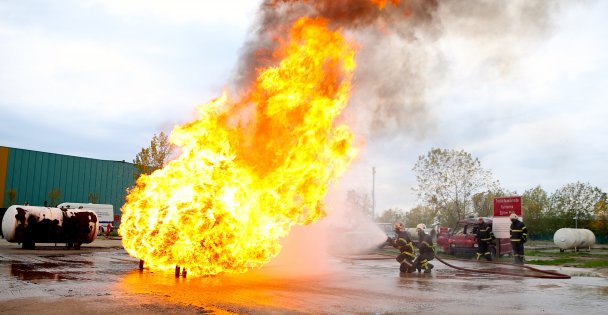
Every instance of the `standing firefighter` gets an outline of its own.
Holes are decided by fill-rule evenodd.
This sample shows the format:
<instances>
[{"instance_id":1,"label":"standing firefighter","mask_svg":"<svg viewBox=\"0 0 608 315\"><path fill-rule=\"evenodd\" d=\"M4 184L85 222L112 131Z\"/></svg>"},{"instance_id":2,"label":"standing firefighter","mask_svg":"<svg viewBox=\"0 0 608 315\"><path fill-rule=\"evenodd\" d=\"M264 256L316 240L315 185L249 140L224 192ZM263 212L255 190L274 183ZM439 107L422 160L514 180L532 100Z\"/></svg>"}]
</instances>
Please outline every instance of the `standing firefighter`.
<instances>
[{"instance_id":1,"label":"standing firefighter","mask_svg":"<svg viewBox=\"0 0 608 315\"><path fill-rule=\"evenodd\" d=\"M413 272L415 269L412 261L415 257L414 253L414 249L410 234L406 230L405 232L404 224L400 222L394 223L394 231L396 234L396 239L390 239L391 245L396 248L399 249L400 253L396 259L400 264L400 272Z\"/></svg>"},{"instance_id":2,"label":"standing firefighter","mask_svg":"<svg viewBox=\"0 0 608 315\"><path fill-rule=\"evenodd\" d=\"M425 273L430 273L434 266L429 261L435 259L435 253L433 247L432 237L424 232L424 230L427 227L422 223L417 225L417 230L419 241L418 243L419 253L414 261L414 265L419 273L423 268Z\"/></svg>"},{"instance_id":3,"label":"standing firefighter","mask_svg":"<svg viewBox=\"0 0 608 315\"><path fill-rule=\"evenodd\" d=\"M482 256L488 261L492 261L492 255L490 251L491 244L493 239L493 234L490 225L484 221L483 217L478 217L479 223L476 236L478 247L476 260L480 260Z\"/></svg>"},{"instance_id":4,"label":"standing firefighter","mask_svg":"<svg viewBox=\"0 0 608 315\"><path fill-rule=\"evenodd\" d=\"M510 227L510 238L512 246L514 258L514 263L524 265L524 244L527 240L527 228L522 221L518 220L518 216L513 212L510 217L512 223Z\"/></svg>"}]
</instances>

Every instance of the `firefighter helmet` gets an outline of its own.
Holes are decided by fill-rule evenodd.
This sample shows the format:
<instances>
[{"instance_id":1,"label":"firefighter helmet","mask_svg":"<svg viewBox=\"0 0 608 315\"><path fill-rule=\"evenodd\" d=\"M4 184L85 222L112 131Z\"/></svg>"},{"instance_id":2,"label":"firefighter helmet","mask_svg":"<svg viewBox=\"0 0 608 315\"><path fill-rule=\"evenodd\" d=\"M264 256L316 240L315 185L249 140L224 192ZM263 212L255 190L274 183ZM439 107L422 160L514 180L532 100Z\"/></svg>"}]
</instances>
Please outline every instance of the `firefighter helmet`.
<instances>
[{"instance_id":1,"label":"firefighter helmet","mask_svg":"<svg viewBox=\"0 0 608 315\"><path fill-rule=\"evenodd\" d=\"M422 223L419 224L415 227L418 229L424 230L425 228L426 230L426 225Z\"/></svg>"},{"instance_id":2,"label":"firefighter helmet","mask_svg":"<svg viewBox=\"0 0 608 315\"><path fill-rule=\"evenodd\" d=\"M510 216L510 219L518 219L518 216L514 213L513 212Z\"/></svg>"}]
</instances>

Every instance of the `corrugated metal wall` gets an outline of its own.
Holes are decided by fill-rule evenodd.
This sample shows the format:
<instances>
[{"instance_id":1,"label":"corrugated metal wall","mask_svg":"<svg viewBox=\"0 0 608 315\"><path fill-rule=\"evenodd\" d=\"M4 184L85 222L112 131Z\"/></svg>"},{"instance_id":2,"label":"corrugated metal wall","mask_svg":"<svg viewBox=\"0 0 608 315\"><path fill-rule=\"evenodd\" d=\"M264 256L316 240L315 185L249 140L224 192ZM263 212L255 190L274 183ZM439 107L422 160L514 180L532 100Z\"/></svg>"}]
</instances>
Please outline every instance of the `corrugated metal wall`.
<instances>
[{"instance_id":1,"label":"corrugated metal wall","mask_svg":"<svg viewBox=\"0 0 608 315\"><path fill-rule=\"evenodd\" d=\"M32 206L43 206L45 201L52 206L49 194L54 190L60 190L60 196L55 203L70 202L89 203L89 193L98 194L97 204L113 204L115 214L119 214L121 208L125 201L126 189L134 185L134 173L136 169L134 165L126 162L102 160L12 148L0 147L0 168L2 167L2 157L3 151L7 156L4 179L0 170L0 187L3 195L0 199L0 206L5 207L10 206L8 191L12 189L16 191L15 204L22 204L27 201Z\"/></svg>"}]
</instances>

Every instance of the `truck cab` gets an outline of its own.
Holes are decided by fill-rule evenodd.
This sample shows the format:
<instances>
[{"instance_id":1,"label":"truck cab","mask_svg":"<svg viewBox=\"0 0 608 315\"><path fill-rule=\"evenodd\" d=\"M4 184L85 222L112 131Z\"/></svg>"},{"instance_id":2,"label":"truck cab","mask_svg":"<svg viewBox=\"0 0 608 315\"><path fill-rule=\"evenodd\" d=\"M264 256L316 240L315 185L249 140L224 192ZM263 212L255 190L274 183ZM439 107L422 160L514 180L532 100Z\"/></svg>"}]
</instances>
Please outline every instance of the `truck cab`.
<instances>
[{"instance_id":1,"label":"truck cab","mask_svg":"<svg viewBox=\"0 0 608 315\"><path fill-rule=\"evenodd\" d=\"M465 257L474 257L478 246L476 238L477 232L479 225L478 218L468 218L459 220L455 228L449 230L445 228L440 228L440 231L437 237L437 245L441 247L445 253ZM512 250L511 243L509 238L498 238L494 239L490 248L493 257L507 255L511 255ZM492 226L492 218L483 217L484 222L491 226Z\"/></svg>"}]
</instances>

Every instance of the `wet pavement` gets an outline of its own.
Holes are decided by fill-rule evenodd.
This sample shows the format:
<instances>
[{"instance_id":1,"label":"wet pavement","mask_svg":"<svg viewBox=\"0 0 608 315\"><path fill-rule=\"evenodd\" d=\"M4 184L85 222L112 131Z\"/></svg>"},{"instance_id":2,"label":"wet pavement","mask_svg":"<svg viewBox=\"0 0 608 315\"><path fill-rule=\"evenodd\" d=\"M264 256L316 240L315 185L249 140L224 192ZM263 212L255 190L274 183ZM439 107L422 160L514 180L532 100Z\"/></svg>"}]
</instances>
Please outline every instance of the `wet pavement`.
<instances>
[{"instance_id":1,"label":"wet pavement","mask_svg":"<svg viewBox=\"0 0 608 315\"><path fill-rule=\"evenodd\" d=\"M78 251L49 246L31 250L21 250L18 245L0 241L0 314L63 314L78 313L99 314L113 312L124 314L200 314L204 313L311 314L385 314L389 313L448 314L604 314L608 306L608 279L592 270L569 268L543 268L572 275L572 279L543 279L464 272L450 268L435 260L435 268L431 274L399 274L396 262L384 256L370 255L331 257L319 272L300 275L282 273L280 265L273 265L246 274L177 278L170 272L155 272L138 269L138 260L127 255L117 240L97 240ZM449 261L457 265L470 268L497 268L490 265L473 262ZM500 266L516 273L519 267Z\"/></svg>"}]
</instances>

